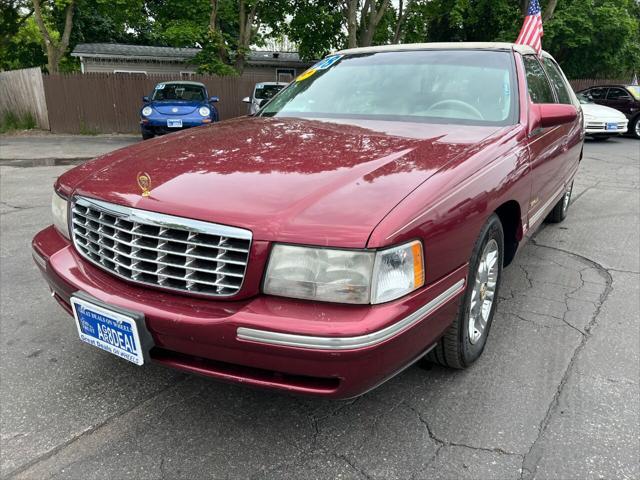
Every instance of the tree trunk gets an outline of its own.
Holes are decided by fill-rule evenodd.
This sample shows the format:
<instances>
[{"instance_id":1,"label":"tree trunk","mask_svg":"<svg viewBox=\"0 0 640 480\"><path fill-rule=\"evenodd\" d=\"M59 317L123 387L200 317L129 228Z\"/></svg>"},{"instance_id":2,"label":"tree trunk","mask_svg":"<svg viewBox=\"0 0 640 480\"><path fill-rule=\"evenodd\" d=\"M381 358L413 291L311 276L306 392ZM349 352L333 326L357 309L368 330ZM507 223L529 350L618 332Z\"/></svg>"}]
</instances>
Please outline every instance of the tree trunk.
<instances>
[{"instance_id":1,"label":"tree trunk","mask_svg":"<svg viewBox=\"0 0 640 480\"><path fill-rule=\"evenodd\" d=\"M375 0L365 2L365 8L369 6L368 19L366 26L362 22L362 27L360 43L360 47L371 46L377 27L390 3L390 0L383 0L379 8L376 11L376 4ZM364 8L360 15L363 20L367 14Z\"/></svg>"},{"instance_id":2,"label":"tree trunk","mask_svg":"<svg viewBox=\"0 0 640 480\"><path fill-rule=\"evenodd\" d=\"M527 12L529 4L529 0L520 0L520 7L522 15L525 16Z\"/></svg>"},{"instance_id":3,"label":"tree trunk","mask_svg":"<svg viewBox=\"0 0 640 480\"><path fill-rule=\"evenodd\" d=\"M348 39L348 48L355 48L357 45L357 39L356 35L357 31L357 12L358 0L347 0L347 17Z\"/></svg>"},{"instance_id":4,"label":"tree trunk","mask_svg":"<svg viewBox=\"0 0 640 480\"><path fill-rule=\"evenodd\" d=\"M558 0L550 0L542 16L542 19L543 23L544 23L552 19L558 2Z\"/></svg>"},{"instance_id":5,"label":"tree trunk","mask_svg":"<svg viewBox=\"0 0 640 480\"><path fill-rule=\"evenodd\" d=\"M407 0L404 10L403 7L403 0L399 0L399 4L398 17L397 21L394 35L392 43L396 44L401 43L402 39L402 27L412 3L412 0Z\"/></svg>"},{"instance_id":6,"label":"tree trunk","mask_svg":"<svg viewBox=\"0 0 640 480\"><path fill-rule=\"evenodd\" d=\"M210 0L211 10L210 14L209 27L210 32L216 32L217 28L217 18L218 4L218 0Z\"/></svg>"},{"instance_id":7,"label":"tree trunk","mask_svg":"<svg viewBox=\"0 0 640 480\"><path fill-rule=\"evenodd\" d=\"M253 28L253 24L256 16L258 4L260 3L260 0L256 0L248 13L246 11L246 4L245 0L240 0L239 11L239 24L238 47L236 54L235 65L236 70L241 73L244 67L247 53L249 49L252 37Z\"/></svg>"},{"instance_id":8,"label":"tree trunk","mask_svg":"<svg viewBox=\"0 0 640 480\"><path fill-rule=\"evenodd\" d=\"M43 19L40 0L33 0L33 4L36 23L42 35L43 39L44 48L47 54L47 67L50 74L58 73L59 69L59 64L68 46L73 23L74 4L75 0L71 0L67 6L65 12L65 25L61 38L57 41L53 39L45 24Z\"/></svg>"}]
</instances>

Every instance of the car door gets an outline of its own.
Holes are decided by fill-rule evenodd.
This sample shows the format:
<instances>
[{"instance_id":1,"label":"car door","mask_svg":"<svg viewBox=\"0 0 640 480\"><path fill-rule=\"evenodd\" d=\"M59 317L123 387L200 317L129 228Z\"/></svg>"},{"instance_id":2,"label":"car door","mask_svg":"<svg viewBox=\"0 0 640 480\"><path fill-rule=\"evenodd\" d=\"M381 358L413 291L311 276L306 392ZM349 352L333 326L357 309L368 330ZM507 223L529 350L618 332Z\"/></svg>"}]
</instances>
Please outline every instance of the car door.
<instances>
[{"instance_id":1,"label":"car door","mask_svg":"<svg viewBox=\"0 0 640 480\"><path fill-rule=\"evenodd\" d=\"M610 87L606 96L606 105L623 113L627 116L630 116L635 105L634 99L626 89L618 87Z\"/></svg>"},{"instance_id":2,"label":"car door","mask_svg":"<svg viewBox=\"0 0 640 480\"><path fill-rule=\"evenodd\" d=\"M588 93L596 104L606 105L606 96L608 88L606 87L592 87L588 92Z\"/></svg>"},{"instance_id":3,"label":"car door","mask_svg":"<svg viewBox=\"0 0 640 480\"><path fill-rule=\"evenodd\" d=\"M562 188L564 180L558 172L562 170L563 150L566 146L566 130L561 126L541 128L531 133L528 140L532 181L532 191L529 211L530 227L540 222L543 211L548 208L549 203ZM538 59L535 55L524 55L523 59L530 102L534 104L557 103L557 99L546 73Z\"/></svg>"},{"instance_id":4,"label":"car door","mask_svg":"<svg viewBox=\"0 0 640 480\"><path fill-rule=\"evenodd\" d=\"M564 137L564 142L561 149L557 173L563 180L568 181L572 174L576 171L580 158L582 122L578 121L569 123L560 126L559 131ZM579 103L575 97L571 92L571 87L565 77L560 68L551 57L542 57L542 63L553 88L558 103L563 104L572 105L579 109Z\"/></svg>"}]
</instances>

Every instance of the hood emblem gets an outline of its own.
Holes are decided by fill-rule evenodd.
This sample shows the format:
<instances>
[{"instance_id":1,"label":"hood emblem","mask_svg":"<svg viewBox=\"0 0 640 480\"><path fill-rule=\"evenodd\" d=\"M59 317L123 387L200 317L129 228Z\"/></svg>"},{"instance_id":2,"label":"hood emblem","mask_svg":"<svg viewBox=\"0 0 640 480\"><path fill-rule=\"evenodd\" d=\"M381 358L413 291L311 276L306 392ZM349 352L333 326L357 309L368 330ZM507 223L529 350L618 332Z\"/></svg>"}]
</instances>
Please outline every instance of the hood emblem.
<instances>
[{"instance_id":1,"label":"hood emblem","mask_svg":"<svg viewBox=\"0 0 640 480\"><path fill-rule=\"evenodd\" d=\"M173 113L177 113L178 112L178 108L177 107L173 107L172 110Z\"/></svg>"},{"instance_id":2,"label":"hood emblem","mask_svg":"<svg viewBox=\"0 0 640 480\"><path fill-rule=\"evenodd\" d=\"M149 197L151 193L150 191L151 183L151 179L149 174L145 172L139 172L137 175L137 182L139 186L142 190L142 197Z\"/></svg>"}]
</instances>

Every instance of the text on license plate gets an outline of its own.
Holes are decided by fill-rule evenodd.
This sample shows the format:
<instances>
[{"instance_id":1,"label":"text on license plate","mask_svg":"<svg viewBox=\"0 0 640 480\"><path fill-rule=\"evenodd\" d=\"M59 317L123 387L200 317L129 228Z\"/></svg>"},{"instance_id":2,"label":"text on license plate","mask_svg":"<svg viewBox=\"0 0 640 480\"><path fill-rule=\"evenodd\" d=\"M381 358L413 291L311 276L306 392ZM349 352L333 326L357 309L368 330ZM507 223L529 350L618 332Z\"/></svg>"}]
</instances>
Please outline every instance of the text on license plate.
<instances>
[{"instance_id":1,"label":"text on license plate","mask_svg":"<svg viewBox=\"0 0 640 480\"><path fill-rule=\"evenodd\" d=\"M180 119L167 119L167 127L170 128L181 128L182 126L182 120Z\"/></svg>"},{"instance_id":2,"label":"text on license plate","mask_svg":"<svg viewBox=\"0 0 640 480\"><path fill-rule=\"evenodd\" d=\"M606 125L606 129L609 130L617 130L618 128L618 127L617 123L607 123Z\"/></svg>"},{"instance_id":3,"label":"text on license plate","mask_svg":"<svg viewBox=\"0 0 640 480\"><path fill-rule=\"evenodd\" d=\"M133 318L72 296L71 302L78 332L81 340L138 365L142 365L144 361L136 322Z\"/></svg>"}]
</instances>

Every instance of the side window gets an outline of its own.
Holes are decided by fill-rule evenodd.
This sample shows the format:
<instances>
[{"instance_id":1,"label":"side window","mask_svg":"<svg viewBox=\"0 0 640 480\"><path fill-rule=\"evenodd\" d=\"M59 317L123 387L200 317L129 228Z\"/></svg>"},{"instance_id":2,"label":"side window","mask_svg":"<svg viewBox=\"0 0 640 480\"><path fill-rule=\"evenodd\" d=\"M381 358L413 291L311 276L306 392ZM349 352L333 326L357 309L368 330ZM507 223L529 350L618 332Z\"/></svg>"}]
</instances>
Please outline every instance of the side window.
<instances>
[{"instance_id":1,"label":"side window","mask_svg":"<svg viewBox=\"0 0 640 480\"><path fill-rule=\"evenodd\" d=\"M542 67L536 58L531 55L523 56L527 80L529 94L532 102L537 104L546 103L556 103L556 101L546 75Z\"/></svg>"},{"instance_id":2,"label":"side window","mask_svg":"<svg viewBox=\"0 0 640 480\"><path fill-rule=\"evenodd\" d=\"M631 96L624 90L620 88L610 88L607 95L607 99L610 100L631 100Z\"/></svg>"},{"instance_id":3,"label":"side window","mask_svg":"<svg viewBox=\"0 0 640 480\"><path fill-rule=\"evenodd\" d=\"M566 104L572 104L572 99L563 76L558 67L550 58L544 57L543 62L544 66L559 100L559 103Z\"/></svg>"},{"instance_id":4,"label":"side window","mask_svg":"<svg viewBox=\"0 0 640 480\"><path fill-rule=\"evenodd\" d=\"M589 92L593 99L604 99L604 98L606 94L607 88L602 87L598 87L596 88L592 88Z\"/></svg>"}]
</instances>

